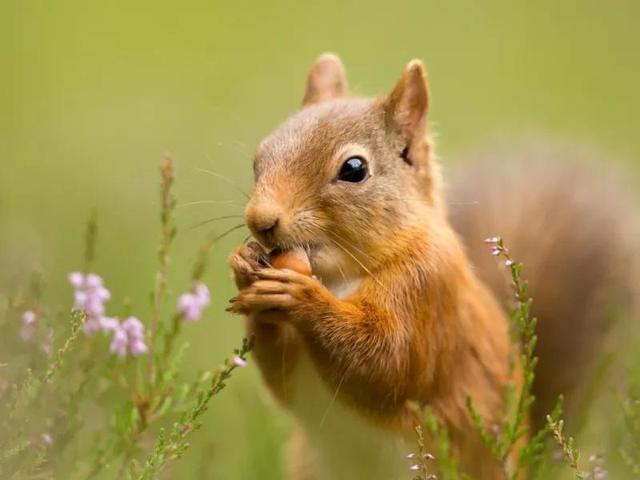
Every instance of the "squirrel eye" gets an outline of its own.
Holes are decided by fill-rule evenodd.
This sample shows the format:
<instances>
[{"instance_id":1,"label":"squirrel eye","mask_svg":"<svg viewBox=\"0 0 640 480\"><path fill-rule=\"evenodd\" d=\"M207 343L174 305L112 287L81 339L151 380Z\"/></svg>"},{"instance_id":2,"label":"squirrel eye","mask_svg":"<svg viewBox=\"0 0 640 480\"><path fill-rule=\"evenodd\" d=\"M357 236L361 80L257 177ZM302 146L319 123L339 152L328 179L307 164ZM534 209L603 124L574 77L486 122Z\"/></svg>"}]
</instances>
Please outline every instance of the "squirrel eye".
<instances>
[{"instance_id":1,"label":"squirrel eye","mask_svg":"<svg viewBox=\"0 0 640 480\"><path fill-rule=\"evenodd\" d=\"M338 180L354 183L358 183L364 181L368 175L368 170L366 162L361 156L352 156L345 161L341 167L337 177Z\"/></svg>"}]
</instances>

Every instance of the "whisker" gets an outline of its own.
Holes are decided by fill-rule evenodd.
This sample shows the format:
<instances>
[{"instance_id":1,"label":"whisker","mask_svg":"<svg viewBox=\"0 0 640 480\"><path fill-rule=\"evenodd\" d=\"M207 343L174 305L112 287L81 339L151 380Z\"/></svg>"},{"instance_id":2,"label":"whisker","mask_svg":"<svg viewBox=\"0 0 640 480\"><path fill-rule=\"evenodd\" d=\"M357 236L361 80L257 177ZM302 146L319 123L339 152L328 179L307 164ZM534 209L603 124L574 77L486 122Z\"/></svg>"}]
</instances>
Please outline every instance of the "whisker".
<instances>
[{"instance_id":1,"label":"whisker","mask_svg":"<svg viewBox=\"0 0 640 480\"><path fill-rule=\"evenodd\" d=\"M233 226L220 234L214 237L211 242L214 244L228 235L233 232L242 228L242 227L246 227L244 223Z\"/></svg>"},{"instance_id":2,"label":"whisker","mask_svg":"<svg viewBox=\"0 0 640 480\"><path fill-rule=\"evenodd\" d=\"M359 264L362 269L377 283L388 292L387 287L379 281L379 280L356 256L345 247L338 242L334 239L329 239L333 242L346 253L355 261Z\"/></svg>"},{"instance_id":3,"label":"whisker","mask_svg":"<svg viewBox=\"0 0 640 480\"><path fill-rule=\"evenodd\" d=\"M205 204L215 204L230 205L234 205L243 207L244 205L238 203L232 200L202 200L200 201L195 201L182 203L178 204L176 208L180 208L189 206Z\"/></svg>"},{"instance_id":4,"label":"whisker","mask_svg":"<svg viewBox=\"0 0 640 480\"><path fill-rule=\"evenodd\" d=\"M321 430L331 409L335 403L339 393L340 389L347 374L346 368L341 378L331 399L325 411L322 416L319 425L319 427Z\"/></svg>"},{"instance_id":5,"label":"whisker","mask_svg":"<svg viewBox=\"0 0 640 480\"><path fill-rule=\"evenodd\" d=\"M239 192L245 196L245 198L250 199L250 195L241 187L237 183L225 176L221 174L207 169L197 168L197 170L215 177L222 180L231 186Z\"/></svg>"},{"instance_id":6,"label":"whisker","mask_svg":"<svg viewBox=\"0 0 640 480\"><path fill-rule=\"evenodd\" d=\"M339 264L336 264L336 266L340 273L345 283L348 283L348 281L344 271L340 266Z\"/></svg>"},{"instance_id":7,"label":"whisker","mask_svg":"<svg viewBox=\"0 0 640 480\"><path fill-rule=\"evenodd\" d=\"M198 223L189 228L192 229L197 228L199 227L216 221L229 219L240 218L244 218L243 215L223 215L225 216L221 216L208 219Z\"/></svg>"},{"instance_id":8,"label":"whisker","mask_svg":"<svg viewBox=\"0 0 640 480\"><path fill-rule=\"evenodd\" d=\"M352 243L343 237L339 235L335 232L331 232L331 234L337 237L343 242L347 244L352 248L354 249L368 259L372 261L376 261L374 260L376 259L366 252L362 250Z\"/></svg>"}]
</instances>

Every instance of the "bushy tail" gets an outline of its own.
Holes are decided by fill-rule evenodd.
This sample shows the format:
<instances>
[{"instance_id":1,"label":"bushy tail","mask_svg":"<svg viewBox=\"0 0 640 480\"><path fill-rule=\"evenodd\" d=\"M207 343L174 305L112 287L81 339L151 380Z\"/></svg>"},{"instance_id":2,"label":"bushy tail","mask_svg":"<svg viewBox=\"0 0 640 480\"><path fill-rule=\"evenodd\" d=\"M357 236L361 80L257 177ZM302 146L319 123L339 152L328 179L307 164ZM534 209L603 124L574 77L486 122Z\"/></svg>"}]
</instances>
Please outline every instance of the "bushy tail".
<instances>
[{"instance_id":1,"label":"bushy tail","mask_svg":"<svg viewBox=\"0 0 640 480\"><path fill-rule=\"evenodd\" d=\"M523 262L534 302L533 313L538 319L538 348L539 363L534 391L537 398L533 413L535 424L540 424L560 393L565 394L569 417L579 404L593 367L603 348L614 316L634 302L638 270L636 217L619 185L603 172L603 162L596 163L589 152L571 147L537 143L524 146L504 146L456 163L448 193L449 213L454 226L461 236L478 274L500 298L508 298L509 292L504 270L498 268L482 239L491 236L501 236L515 258Z\"/></svg>"}]
</instances>

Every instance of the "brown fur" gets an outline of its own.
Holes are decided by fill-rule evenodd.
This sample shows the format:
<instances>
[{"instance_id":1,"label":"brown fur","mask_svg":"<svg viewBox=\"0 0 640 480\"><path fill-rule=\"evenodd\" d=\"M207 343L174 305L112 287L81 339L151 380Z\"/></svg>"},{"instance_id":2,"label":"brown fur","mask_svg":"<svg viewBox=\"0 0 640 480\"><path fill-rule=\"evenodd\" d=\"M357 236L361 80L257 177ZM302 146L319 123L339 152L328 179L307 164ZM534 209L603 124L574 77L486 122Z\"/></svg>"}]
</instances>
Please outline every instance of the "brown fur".
<instances>
[{"instance_id":1,"label":"brown fur","mask_svg":"<svg viewBox=\"0 0 640 480\"><path fill-rule=\"evenodd\" d=\"M508 290L504 275L495 266L494 260L487 253L482 238L499 234L504 238L513 255L525 264L525 276L530 282L530 291L534 301L533 312L539 321L537 331L539 339L537 350L539 361L534 389L536 400L533 409L534 424L540 426L560 393L566 396L565 410L571 423L587 401L585 383L602 351L612 323L623 311L633 309L634 289L638 286L637 229L637 217L629 208L631 203L620 187L624 184L606 172L590 148L566 145L535 139L507 145L494 145L459 160L451 178L448 196L451 221L466 242L468 254L478 274L499 298L507 298Z\"/></svg>"},{"instance_id":2,"label":"brown fur","mask_svg":"<svg viewBox=\"0 0 640 480\"><path fill-rule=\"evenodd\" d=\"M469 395L489 423L501 412L501 393L508 379L509 346L506 317L498 303L472 272L456 235L448 223L440 194L440 178L424 123L428 100L424 69L419 61L410 62L391 95L375 100L342 97L347 87L338 58L323 56L310 74L304 107L259 145L255 163L256 185L245 215L255 237L267 248L309 247L315 278L259 266L255 247L241 247L230 259L240 290L231 310L248 315L248 330L255 335L255 354L267 384L285 407L290 403L285 385L301 348L306 350L330 391L339 392L338 399L375 423L410 436L415 420L407 403L414 401L430 405L452 432L453 450L459 455L463 469L479 478L500 478L496 466L475 432L464 404ZM362 184L337 183L334 178L342 162L353 153L367 158L373 175ZM358 288L342 300L330 293L331 285L358 278Z\"/></svg>"}]
</instances>

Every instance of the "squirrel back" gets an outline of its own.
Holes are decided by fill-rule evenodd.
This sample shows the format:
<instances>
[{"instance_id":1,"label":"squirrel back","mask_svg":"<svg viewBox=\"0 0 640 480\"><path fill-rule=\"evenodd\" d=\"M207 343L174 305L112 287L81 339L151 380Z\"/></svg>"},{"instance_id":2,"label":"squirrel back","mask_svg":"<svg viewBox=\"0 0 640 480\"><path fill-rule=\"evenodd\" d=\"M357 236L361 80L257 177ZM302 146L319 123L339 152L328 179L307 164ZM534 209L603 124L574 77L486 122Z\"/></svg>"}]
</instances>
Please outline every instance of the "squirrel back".
<instances>
[{"instance_id":1,"label":"squirrel back","mask_svg":"<svg viewBox=\"0 0 640 480\"><path fill-rule=\"evenodd\" d=\"M497 235L502 237L514 257L524 263L524 275L529 281L534 314L539 320L537 353L539 361L535 386L536 402L533 409L533 422L540 426L560 393L565 396L570 420L576 418L570 414L586 406L588 385L599 359L605 350L613 322L632 307L637 280L637 255L630 241L637 236L637 226L628 199L621 191L621 184L605 172L590 149L539 141L493 147L485 152L461 160L449 177L448 199L450 220L466 244L467 253L478 275L500 299L509 299L508 279L488 253L484 238Z\"/></svg>"}]
</instances>

